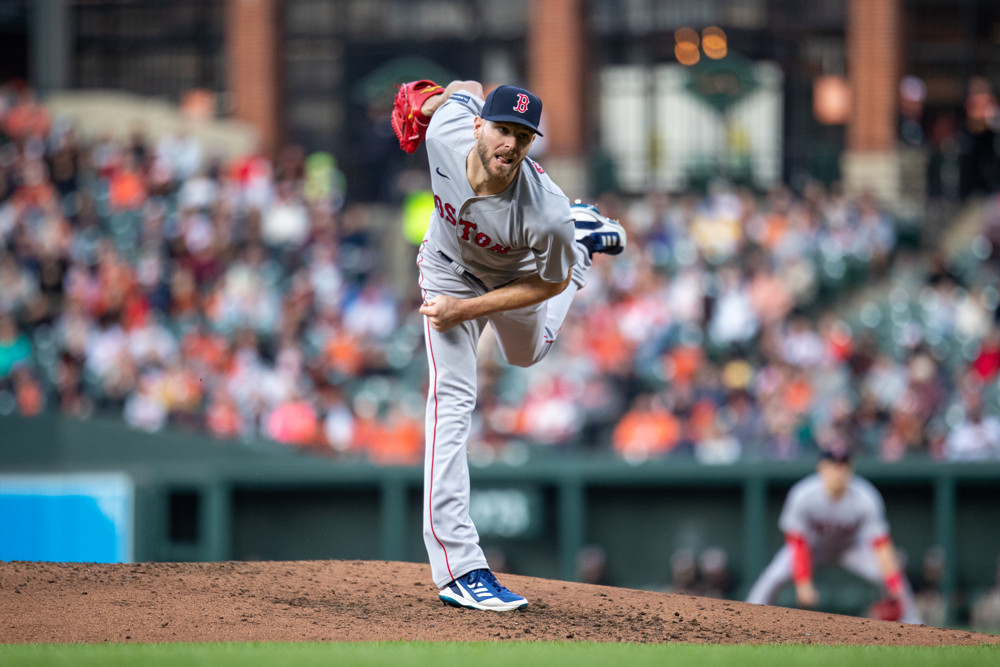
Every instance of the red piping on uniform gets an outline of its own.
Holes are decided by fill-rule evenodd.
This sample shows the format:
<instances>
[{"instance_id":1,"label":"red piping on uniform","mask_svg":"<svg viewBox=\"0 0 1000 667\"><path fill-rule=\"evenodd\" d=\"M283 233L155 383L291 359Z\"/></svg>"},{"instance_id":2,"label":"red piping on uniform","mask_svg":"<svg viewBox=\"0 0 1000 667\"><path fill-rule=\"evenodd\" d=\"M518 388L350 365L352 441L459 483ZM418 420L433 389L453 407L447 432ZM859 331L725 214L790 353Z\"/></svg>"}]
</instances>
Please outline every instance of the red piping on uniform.
<instances>
[{"instance_id":1,"label":"red piping on uniform","mask_svg":"<svg viewBox=\"0 0 1000 667\"><path fill-rule=\"evenodd\" d=\"M425 317L425 322L427 330L427 342L434 378L433 394L434 398L434 426L431 444L431 460L428 484L428 510L429 524L432 535L443 551L446 566L451 580L455 579L451 570L446 548L436 534L433 523L433 485L438 415L437 382L437 372L431 336L430 319ZM422 261L423 244L418 259L418 272L419 265ZM419 282L422 286L423 278L421 270Z\"/></svg>"},{"instance_id":2,"label":"red piping on uniform","mask_svg":"<svg viewBox=\"0 0 1000 667\"><path fill-rule=\"evenodd\" d=\"M423 251L428 241L423 241L420 246L418 250L417 266L418 268L418 286L422 288L423 282L423 275L420 266L423 260ZM422 293L422 297L426 298L426 294L423 294L423 290L421 289Z\"/></svg>"}]
</instances>

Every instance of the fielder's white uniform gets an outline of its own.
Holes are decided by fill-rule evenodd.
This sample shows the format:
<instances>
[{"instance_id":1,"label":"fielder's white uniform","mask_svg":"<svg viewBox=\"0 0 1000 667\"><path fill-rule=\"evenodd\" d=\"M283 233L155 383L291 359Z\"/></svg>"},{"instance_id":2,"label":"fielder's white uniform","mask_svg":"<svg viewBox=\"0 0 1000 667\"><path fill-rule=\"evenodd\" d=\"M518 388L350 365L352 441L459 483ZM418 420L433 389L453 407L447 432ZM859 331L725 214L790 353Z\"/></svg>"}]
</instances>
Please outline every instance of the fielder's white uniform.
<instances>
[{"instance_id":1,"label":"fielder's white uniform","mask_svg":"<svg viewBox=\"0 0 1000 667\"><path fill-rule=\"evenodd\" d=\"M889 530L882 496L870 482L855 475L850 480L843 496L836 500L830 497L819 474L813 474L796 483L789 492L779 519L779 527L784 534L801 535L810 546L814 566L839 566L878 586L883 584L883 574L879 566L874 547L876 540L888 538ZM791 581L793 569L791 548L786 544L781 548L750 589L746 602L761 604L771 604L783 586ZM901 621L909 623L921 623L909 585L904 576Z\"/></svg>"},{"instance_id":2,"label":"fielder's white uniform","mask_svg":"<svg viewBox=\"0 0 1000 667\"><path fill-rule=\"evenodd\" d=\"M561 294L539 304L462 323L442 333L435 331L424 317L427 355L430 375L426 413L423 530L434 582L439 588L475 569L489 567L479 543L478 533L469 515L470 486L466 447L477 394L477 344L487 322L494 330L502 355L514 366L530 366L544 357L552 345L591 260L585 249L574 240L575 229L568 198L535 161L525 158L514 181L500 195L476 196L466 176L466 159L475 144L473 124L485 101L464 92L455 93L433 113L425 140L436 208L418 255L419 283L424 299L443 294L459 298L475 297L519 278L538 274L545 282L562 283L572 272L573 280Z\"/></svg>"}]
</instances>

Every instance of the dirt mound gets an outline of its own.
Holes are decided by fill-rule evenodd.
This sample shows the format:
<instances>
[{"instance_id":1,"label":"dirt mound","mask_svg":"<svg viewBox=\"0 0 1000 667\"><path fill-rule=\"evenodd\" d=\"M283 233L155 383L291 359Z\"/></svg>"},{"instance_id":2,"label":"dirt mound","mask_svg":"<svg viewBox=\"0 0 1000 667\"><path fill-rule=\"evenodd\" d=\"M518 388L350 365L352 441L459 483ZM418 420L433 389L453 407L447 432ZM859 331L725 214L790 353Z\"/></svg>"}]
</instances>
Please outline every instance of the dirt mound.
<instances>
[{"instance_id":1,"label":"dirt mound","mask_svg":"<svg viewBox=\"0 0 1000 667\"><path fill-rule=\"evenodd\" d=\"M310 561L302 562L252 562L104 564L0 562L0 643L130 642L309 641L429 640L433 641L546 640L651 643L676 642L732 644L810 643L866 645L957 645L1000 644L998 636L702 598L503 575L501 581L530 599L528 610L503 614L448 608L439 602L426 565L392 562L354 561Z\"/></svg>"}]
</instances>

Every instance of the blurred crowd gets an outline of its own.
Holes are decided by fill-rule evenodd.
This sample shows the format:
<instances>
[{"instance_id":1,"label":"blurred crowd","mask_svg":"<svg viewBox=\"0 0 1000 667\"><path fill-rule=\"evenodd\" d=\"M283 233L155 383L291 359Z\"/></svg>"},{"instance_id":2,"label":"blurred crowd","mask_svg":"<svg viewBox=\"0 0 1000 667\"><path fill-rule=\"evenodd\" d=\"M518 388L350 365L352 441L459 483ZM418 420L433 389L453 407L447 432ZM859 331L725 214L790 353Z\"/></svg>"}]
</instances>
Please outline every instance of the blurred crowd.
<instances>
[{"instance_id":1,"label":"blurred crowd","mask_svg":"<svg viewBox=\"0 0 1000 667\"><path fill-rule=\"evenodd\" d=\"M403 293L389 285L381 239L371 232L369 205L350 199L350 185L332 155L288 146L274 159L256 153L227 159L209 154L191 131L182 130L152 138L139 126L128 137L86 136L34 100L29 89L0 88L0 414L116 415L137 429L177 428L237 442L277 441L325 454L392 464L413 464L422 458L424 396L427 378L416 285ZM629 231L629 251L614 259L598 257L550 356L534 369L510 368L494 353L483 355L481 400L469 452L480 463L550 453L614 454L634 463L667 456L688 456L705 463L793 459L846 438L871 456L890 461L917 454L945 460L1000 458L998 294L994 252L1000 242L1000 204L993 207L980 236L958 264L903 248L899 222L872 196L849 197L837 187L811 183L798 193L779 185L762 194L718 181L703 193L651 193L637 200L602 192L594 197L602 212L620 219ZM890 288L866 295L876 283Z\"/></svg>"}]
</instances>

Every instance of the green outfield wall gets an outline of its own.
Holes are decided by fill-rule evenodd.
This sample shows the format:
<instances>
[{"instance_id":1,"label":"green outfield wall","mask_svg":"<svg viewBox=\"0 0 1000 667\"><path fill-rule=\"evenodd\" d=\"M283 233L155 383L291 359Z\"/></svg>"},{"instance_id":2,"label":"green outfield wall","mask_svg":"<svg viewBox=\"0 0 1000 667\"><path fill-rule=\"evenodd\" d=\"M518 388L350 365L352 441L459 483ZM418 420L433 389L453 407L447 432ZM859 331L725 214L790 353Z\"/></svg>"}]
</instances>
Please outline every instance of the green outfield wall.
<instances>
[{"instance_id":1,"label":"green outfield wall","mask_svg":"<svg viewBox=\"0 0 1000 667\"><path fill-rule=\"evenodd\" d=\"M4 494L4 480L40 478L47 482L74 475L124 475L134 486L130 553L135 561L354 559L426 561L421 534L421 470L410 467L380 467L315 455L271 443L231 443L190 434L137 432L115 421L0 417L0 495ZM529 457L522 465L473 466L473 514L486 549L504 554L510 571L539 577L578 580L576 556L585 545L599 545L607 553L609 582L633 588L666 589L671 583L670 556L682 548L697 553L719 546L728 554L733 597L739 599L782 542L776 521L789 486L813 469L813 462L753 462L710 467L687 460L666 460L635 466L616 460L549 455ZM1000 463L952 464L916 460L890 464L859 460L856 470L883 491L895 542L907 556L910 575L918 575L923 554L935 546L944 552L946 567L941 589L952 603L951 617L961 616L963 601L994 584L1000 547ZM830 610L853 613L876 593L846 576L832 574L819 582Z\"/></svg>"}]
</instances>

